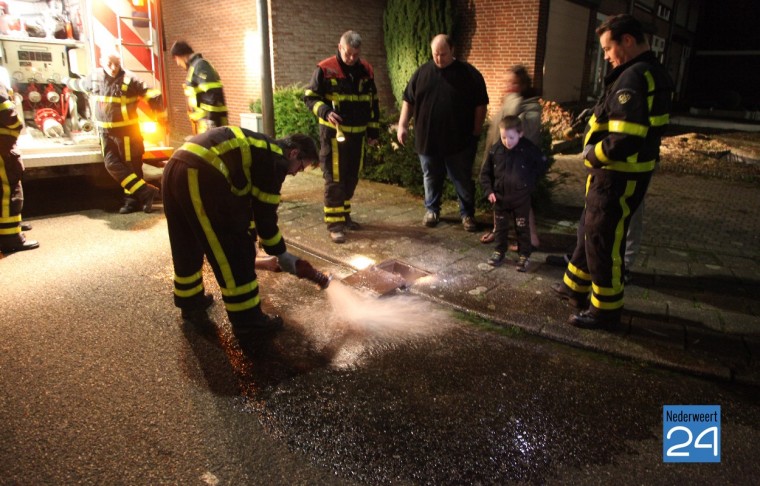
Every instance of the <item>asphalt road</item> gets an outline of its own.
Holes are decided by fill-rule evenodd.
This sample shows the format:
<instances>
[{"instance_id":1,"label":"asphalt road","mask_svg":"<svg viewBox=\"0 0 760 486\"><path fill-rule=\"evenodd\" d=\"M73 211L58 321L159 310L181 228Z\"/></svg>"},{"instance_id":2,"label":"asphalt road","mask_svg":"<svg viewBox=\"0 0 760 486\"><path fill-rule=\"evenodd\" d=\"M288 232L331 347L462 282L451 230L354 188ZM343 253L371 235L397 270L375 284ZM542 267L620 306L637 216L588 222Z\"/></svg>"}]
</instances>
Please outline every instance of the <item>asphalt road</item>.
<instances>
[{"instance_id":1,"label":"asphalt road","mask_svg":"<svg viewBox=\"0 0 760 486\"><path fill-rule=\"evenodd\" d=\"M165 221L161 213L118 215L114 189L77 179L27 183L27 216L35 227L27 236L40 240L41 248L0 258L0 425L0 484L686 484L747 484L760 474L755 452L760 448L760 405L758 390L711 382L587 353L490 325L407 295L383 300L363 297L339 282L349 271L314 262L337 277L328 292L286 274L262 274L260 280L265 310L283 315L287 328L280 334L240 346L231 336L217 287L207 270L206 286L216 297L209 328L198 328L182 322L171 301L172 271ZM721 405L721 464L663 464L663 406L667 404Z\"/></svg>"}]
</instances>

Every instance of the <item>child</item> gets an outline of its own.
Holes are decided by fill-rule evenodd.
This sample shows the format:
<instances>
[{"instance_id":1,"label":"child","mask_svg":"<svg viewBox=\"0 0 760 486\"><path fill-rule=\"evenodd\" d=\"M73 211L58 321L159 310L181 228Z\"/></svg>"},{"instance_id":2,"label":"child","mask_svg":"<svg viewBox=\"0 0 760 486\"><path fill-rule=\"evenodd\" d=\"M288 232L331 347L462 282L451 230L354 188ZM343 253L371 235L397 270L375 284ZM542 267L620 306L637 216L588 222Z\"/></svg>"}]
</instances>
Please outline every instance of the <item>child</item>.
<instances>
[{"instance_id":1,"label":"child","mask_svg":"<svg viewBox=\"0 0 760 486\"><path fill-rule=\"evenodd\" d=\"M495 220L495 237L496 247L488 262L491 266L499 266L503 261L508 244L509 217L513 218L518 244L519 259L517 265L517 271L526 272L531 250L531 244L528 220L531 207L531 195L539 179L548 167L547 159L535 145L523 136L521 119L516 116L505 116L499 123L500 140L491 147L481 169L480 179L485 195L494 208Z\"/></svg>"}]
</instances>

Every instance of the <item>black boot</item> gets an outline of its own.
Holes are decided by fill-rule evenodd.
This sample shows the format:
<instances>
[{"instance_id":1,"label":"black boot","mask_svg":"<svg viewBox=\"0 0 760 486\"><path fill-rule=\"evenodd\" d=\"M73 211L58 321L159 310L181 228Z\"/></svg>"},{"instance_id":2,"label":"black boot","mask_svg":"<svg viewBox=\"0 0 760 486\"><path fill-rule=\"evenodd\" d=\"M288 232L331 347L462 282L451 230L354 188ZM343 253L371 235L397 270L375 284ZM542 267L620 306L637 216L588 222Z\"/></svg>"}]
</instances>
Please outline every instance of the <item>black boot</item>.
<instances>
[{"instance_id":1,"label":"black boot","mask_svg":"<svg viewBox=\"0 0 760 486\"><path fill-rule=\"evenodd\" d=\"M119 214L128 214L136 212L140 209L140 204L137 199L128 195L125 199L124 204L119 210Z\"/></svg>"},{"instance_id":2,"label":"black boot","mask_svg":"<svg viewBox=\"0 0 760 486\"><path fill-rule=\"evenodd\" d=\"M16 235L4 236L0 236L0 252L5 253L10 253L15 252L35 249L39 247L38 241L26 239L24 233L20 233Z\"/></svg>"}]
</instances>

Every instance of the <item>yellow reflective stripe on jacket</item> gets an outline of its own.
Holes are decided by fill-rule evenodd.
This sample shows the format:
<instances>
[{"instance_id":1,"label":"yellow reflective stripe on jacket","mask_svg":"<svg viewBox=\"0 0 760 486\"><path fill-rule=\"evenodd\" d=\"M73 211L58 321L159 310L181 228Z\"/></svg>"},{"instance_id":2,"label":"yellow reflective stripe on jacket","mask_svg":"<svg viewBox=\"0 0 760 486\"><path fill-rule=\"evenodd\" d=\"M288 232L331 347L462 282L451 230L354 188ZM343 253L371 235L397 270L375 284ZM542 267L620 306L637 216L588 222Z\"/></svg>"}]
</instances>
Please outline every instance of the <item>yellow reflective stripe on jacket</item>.
<instances>
[{"instance_id":1,"label":"yellow reflective stripe on jacket","mask_svg":"<svg viewBox=\"0 0 760 486\"><path fill-rule=\"evenodd\" d=\"M206 92L212 89L219 89L223 88L221 81L216 81L218 82L214 82L202 83L192 88L196 93L201 92Z\"/></svg>"},{"instance_id":2,"label":"yellow reflective stripe on jacket","mask_svg":"<svg viewBox=\"0 0 760 486\"><path fill-rule=\"evenodd\" d=\"M340 125L340 127L343 132L354 133L361 133L366 131L367 127L366 125L362 126L356 126ZM319 123L334 129L336 128L335 125L319 117Z\"/></svg>"},{"instance_id":3,"label":"yellow reflective stripe on jacket","mask_svg":"<svg viewBox=\"0 0 760 486\"><path fill-rule=\"evenodd\" d=\"M655 161L650 161L646 162L614 162L604 165L601 169L613 170L621 172L637 173L653 171L655 167ZM584 163L585 167L594 168L587 160Z\"/></svg>"},{"instance_id":4,"label":"yellow reflective stripe on jacket","mask_svg":"<svg viewBox=\"0 0 760 486\"><path fill-rule=\"evenodd\" d=\"M281 240L282 236L281 232L278 229L278 231L273 237L265 239L263 238L259 238L261 243L265 246L273 246L279 242Z\"/></svg>"},{"instance_id":5,"label":"yellow reflective stripe on jacket","mask_svg":"<svg viewBox=\"0 0 760 486\"><path fill-rule=\"evenodd\" d=\"M12 101L8 100L7 100L2 103L0 103L0 111L5 110L14 109L15 107L14 103Z\"/></svg>"},{"instance_id":6,"label":"yellow reflective stripe on jacket","mask_svg":"<svg viewBox=\"0 0 760 486\"><path fill-rule=\"evenodd\" d=\"M13 130L5 128L0 128L0 135L8 135L12 136L17 137L20 135L20 130Z\"/></svg>"},{"instance_id":7,"label":"yellow reflective stripe on jacket","mask_svg":"<svg viewBox=\"0 0 760 486\"><path fill-rule=\"evenodd\" d=\"M648 126L626 121L618 120L610 120L608 124L608 131L611 133L620 133L642 137L646 137L649 128Z\"/></svg>"},{"instance_id":8,"label":"yellow reflective stripe on jacket","mask_svg":"<svg viewBox=\"0 0 760 486\"><path fill-rule=\"evenodd\" d=\"M279 195L265 192L253 185L251 192L252 196L261 201L267 203L277 205L281 202L281 196Z\"/></svg>"},{"instance_id":9,"label":"yellow reflective stripe on jacket","mask_svg":"<svg viewBox=\"0 0 760 486\"><path fill-rule=\"evenodd\" d=\"M128 120L116 122L103 122L95 119L96 126L103 128L115 128L139 124L139 120L135 119L130 119L132 120Z\"/></svg>"},{"instance_id":10,"label":"yellow reflective stripe on jacket","mask_svg":"<svg viewBox=\"0 0 760 486\"><path fill-rule=\"evenodd\" d=\"M120 104L127 103L136 103L139 98L137 97L131 97L127 98L122 96L123 97L104 96L96 95L91 96L95 101L99 102L110 103L116 103Z\"/></svg>"},{"instance_id":11,"label":"yellow reflective stripe on jacket","mask_svg":"<svg viewBox=\"0 0 760 486\"><path fill-rule=\"evenodd\" d=\"M372 94L349 94L333 93L329 93L325 95L325 99L332 101L372 101L373 99Z\"/></svg>"},{"instance_id":12,"label":"yellow reflective stripe on jacket","mask_svg":"<svg viewBox=\"0 0 760 486\"><path fill-rule=\"evenodd\" d=\"M666 114L662 115L649 117L649 121L651 126L654 127L658 127L666 125L669 123L669 114Z\"/></svg>"},{"instance_id":13,"label":"yellow reflective stripe on jacket","mask_svg":"<svg viewBox=\"0 0 760 486\"><path fill-rule=\"evenodd\" d=\"M228 111L226 106L222 105L222 106L209 105L204 103L199 104L199 108L206 111L207 112L224 112Z\"/></svg>"}]
</instances>

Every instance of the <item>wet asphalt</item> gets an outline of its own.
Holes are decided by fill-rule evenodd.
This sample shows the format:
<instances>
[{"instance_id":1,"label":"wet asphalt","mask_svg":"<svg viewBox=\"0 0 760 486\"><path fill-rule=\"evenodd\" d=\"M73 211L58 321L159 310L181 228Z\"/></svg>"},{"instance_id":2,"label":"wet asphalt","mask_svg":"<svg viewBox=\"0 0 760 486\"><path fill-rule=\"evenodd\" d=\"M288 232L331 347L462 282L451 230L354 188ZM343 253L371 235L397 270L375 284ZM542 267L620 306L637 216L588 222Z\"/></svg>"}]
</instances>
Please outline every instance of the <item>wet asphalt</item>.
<instances>
[{"instance_id":1,"label":"wet asphalt","mask_svg":"<svg viewBox=\"0 0 760 486\"><path fill-rule=\"evenodd\" d=\"M746 484L760 473L755 454L760 446L760 402L757 389L687 376L558 344L408 295L368 300L338 281L351 270L320 261L320 268L338 276L328 292L286 274L261 273L260 280L265 311L281 314L287 324L283 332L238 343L231 335L217 286L207 268L206 284L216 298L207 327L183 323L171 301L172 270L165 221L159 207L153 214L118 215L114 189L77 178L64 184L41 181L27 184L27 216L35 227L28 235L41 241L40 249L0 258L0 285L4 296L0 319L0 484L611 484ZM662 463L662 407L666 404L720 404L722 408L722 461L719 465Z\"/></svg>"}]
</instances>

